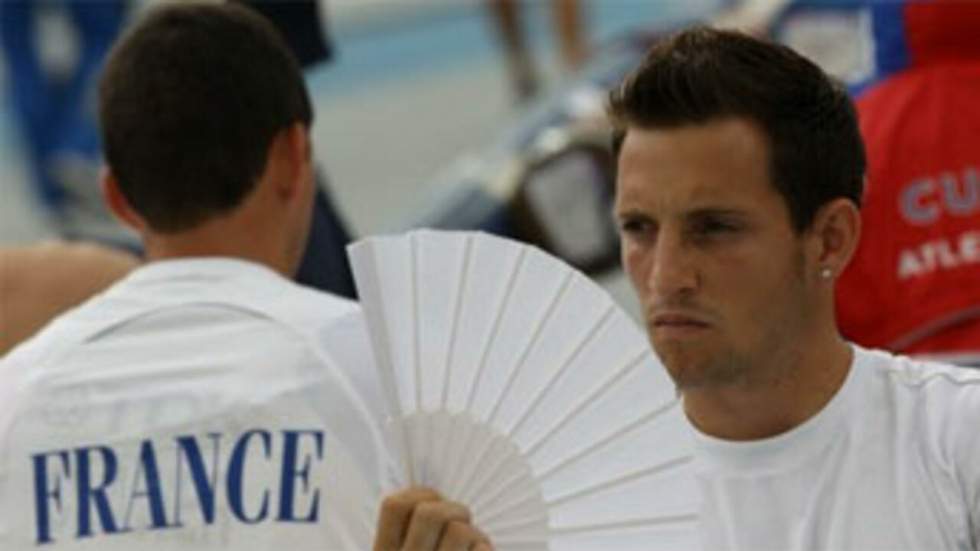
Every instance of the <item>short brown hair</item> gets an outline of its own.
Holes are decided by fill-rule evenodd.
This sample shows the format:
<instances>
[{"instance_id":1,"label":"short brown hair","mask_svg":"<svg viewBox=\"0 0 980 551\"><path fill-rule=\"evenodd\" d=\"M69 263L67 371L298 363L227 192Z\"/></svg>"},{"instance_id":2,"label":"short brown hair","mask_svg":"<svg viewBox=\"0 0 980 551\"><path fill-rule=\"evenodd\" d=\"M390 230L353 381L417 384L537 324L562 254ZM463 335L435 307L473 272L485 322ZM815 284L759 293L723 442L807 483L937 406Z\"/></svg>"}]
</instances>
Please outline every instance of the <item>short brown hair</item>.
<instances>
[{"instance_id":1,"label":"short brown hair","mask_svg":"<svg viewBox=\"0 0 980 551\"><path fill-rule=\"evenodd\" d=\"M703 123L726 117L745 117L760 125L771 143L771 173L776 190L785 198L795 230L801 232L810 226L817 211L822 205L838 197L845 197L860 205L866 161L854 106L845 89L810 61L787 47L757 39L738 32L696 27L677 34L655 45L642 62L609 96L609 112L615 128L613 149L617 154L629 127L649 129Z\"/></svg>"},{"instance_id":2,"label":"short brown hair","mask_svg":"<svg viewBox=\"0 0 980 551\"><path fill-rule=\"evenodd\" d=\"M180 232L237 206L249 194L264 169L269 146L277 133L298 121L309 127L313 118L310 100L297 62L272 24L247 8L232 4L176 4L157 8L122 38L112 51L100 84L99 110L106 159L125 197L156 232Z\"/></svg>"}]
</instances>

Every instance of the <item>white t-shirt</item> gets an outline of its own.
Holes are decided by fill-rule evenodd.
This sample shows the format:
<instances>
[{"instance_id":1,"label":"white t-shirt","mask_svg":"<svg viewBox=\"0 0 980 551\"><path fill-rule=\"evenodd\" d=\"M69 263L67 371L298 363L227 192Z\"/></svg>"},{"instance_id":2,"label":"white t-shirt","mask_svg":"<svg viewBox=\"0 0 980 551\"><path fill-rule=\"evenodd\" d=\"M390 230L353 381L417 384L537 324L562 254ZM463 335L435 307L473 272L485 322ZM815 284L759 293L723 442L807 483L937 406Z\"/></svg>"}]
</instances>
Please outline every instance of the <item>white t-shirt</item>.
<instances>
[{"instance_id":1,"label":"white t-shirt","mask_svg":"<svg viewBox=\"0 0 980 551\"><path fill-rule=\"evenodd\" d=\"M697 463L705 499L703 523L704 549L713 551L732 550L754 551L783 550L927 551L980 550L980 371L921 362L855 347L854 363L841 390L822 411L802 425L777 437L751 442L724 441L697 433Z\"/></svg>"},{"instance_id":2,"label":"white t-shirt","mask_svg":"<svg viewBox=\"0 0 980 551\"><path fill-rule=\"evenodd\" d=\"M370 546L380 494L391 467L379 428L385 416L363 318L355 303L296 285L265 267L238 259L206 258L154 262L139 269L101 295L58 319L0 361L0 549L113 549L360 550Z\"/></svg>"}]
</instances>

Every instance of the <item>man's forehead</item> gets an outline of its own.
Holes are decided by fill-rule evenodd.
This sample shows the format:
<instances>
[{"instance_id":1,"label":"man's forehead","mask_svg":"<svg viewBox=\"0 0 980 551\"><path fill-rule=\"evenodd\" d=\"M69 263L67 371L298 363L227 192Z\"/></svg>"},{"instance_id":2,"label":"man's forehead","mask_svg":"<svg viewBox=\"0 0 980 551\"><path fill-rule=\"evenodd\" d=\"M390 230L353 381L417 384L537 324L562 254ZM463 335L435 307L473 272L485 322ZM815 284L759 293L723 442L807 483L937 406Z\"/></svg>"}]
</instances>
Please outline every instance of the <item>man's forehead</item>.
<instances>
[{"instance_id":1,"label":"man's forehead","mask_svg":"<svg viewBox=\"0 0 980 551\"><path fill-rule=\"evenodd\" d=\"M734 115L729 115L696 122L651 127L633 126L626 127L621 150L629 155L652 149L663 152L681 153L702 152L717 154L721 152L740 155L750 152L767 156L770 143L769 137L761 125L751 118Z\"/></svg>"},{"instance_id":2,"label":"man's forehead","mask_svg":"<svg viewBox=\"0 0 980 551\"><path fill-rule=\"evenodd\" d=\"M725 119L709 123L671 129L633 130L629 132L620 158L617 191L617 203L661 204L685 211L708 210L738 210L751 211L754 203L776 191L770 180L766 140L751 123L738 119Z\"/></svg>"},{"instance_id":3,"label":"man's forehead","mask_svg":"<svg viewBox=\"0 0 980 551\"><path fill-rule=\"evenodd\" d=\"M617 186L616 201L643 203L656 203L665 202L683 204L686 209L733 209L751 205L758 193L751 188L768 188L772 186L765 180L757 182L750 182L742 175L721 172L714 174L673 174L665 166L663 171L656 168L636 174L621 174Z\"/></svg>"},{"instance_id":4,"label":"man's forehead","mask_svg":"<svg viewBox=\"0 0 980 551\"><path fill-rule=\"evenodd\" d=\"M759 209L753 202L735 194L721 196L717 193L706 194L698 196L661 197L623 193L617 196L615 207L616 213L620 215L632 213L645 215L694 217L709 216L742 217L751 216L754 211Z\"/></svg>"}]
</instances>

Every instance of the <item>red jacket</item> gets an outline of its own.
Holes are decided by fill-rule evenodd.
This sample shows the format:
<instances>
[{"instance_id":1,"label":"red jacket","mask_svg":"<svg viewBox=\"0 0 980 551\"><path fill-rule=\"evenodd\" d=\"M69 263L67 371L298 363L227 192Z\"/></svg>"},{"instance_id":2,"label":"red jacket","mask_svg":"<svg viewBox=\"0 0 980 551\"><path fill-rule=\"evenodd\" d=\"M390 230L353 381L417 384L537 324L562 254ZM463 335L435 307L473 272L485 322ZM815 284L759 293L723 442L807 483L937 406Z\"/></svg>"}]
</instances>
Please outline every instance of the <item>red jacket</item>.
<instances>
[{"instance_id":1,"label":"red jacket","mask_svg":"<svg viewBox=\"0 0 980 551\"><path fill-rule=\"evenodd\" d=\"M856 100L866 146L869 163L863 210L863 235L857 254L836 287L838 319L844 335L860 344L913 353L976 353L980 359L980 2L932 2L886 6L885 11L900 12L903 33L875 33L878 38L892 36L897 44L877 43L879 58L890 56L892 70L907 66L868 89Z\"/></svg>"}]
</instances>

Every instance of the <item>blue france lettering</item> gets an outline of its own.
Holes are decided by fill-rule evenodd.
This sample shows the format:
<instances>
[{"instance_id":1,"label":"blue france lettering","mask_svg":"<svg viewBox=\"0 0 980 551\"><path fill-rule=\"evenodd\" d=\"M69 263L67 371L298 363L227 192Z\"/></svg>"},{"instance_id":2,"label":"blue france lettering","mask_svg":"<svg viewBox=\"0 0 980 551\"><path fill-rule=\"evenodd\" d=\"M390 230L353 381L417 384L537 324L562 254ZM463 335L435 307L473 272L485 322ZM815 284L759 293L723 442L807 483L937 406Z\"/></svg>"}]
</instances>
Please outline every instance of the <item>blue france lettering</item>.
<instances>
[{"instance_id":1,"label":"blue france lettering","mask_svg":"<svg viewBox=\"0 0 980 551\"><path fill-rule=\"evenodd\" d=\"M49 484L49 478L47 457L54 456L61 459L61 467L65 477L69 477L69 452L67 450L57 452L36 454L32 456L35 496L36 536L38 545L52 542L50 531L50 517L49 504L53 501L57 508L57 513L61 513L61 478L55 475L53 484Z\"/></svg>"},{"instance_id":2,"label":"blue france lettering","mask_svg":"<svg viewBox=\"0 0 980 551\"><path fill-rule=\"evenodd\" d=\"M208 433L208 437L212 442L212 469L210 478L208 477L202 454L196 438L192 436L182 436L177 438L178 451L176 477L176 495L174 503L174 521L176 526L182 526L180 515L182 466L186 460L198 501L203 521L207 524L213 524L215 516L215 491L218 475L218 455L220 451L220 441L221 435L217 433Z\"/></svg>"},{"instance_id":3,"label":"blue france lettering","mask_svg":"<svg viewBox=\"0 0 980 551\"><path fill-rule=\"evenodd\" d=\"M298 518L294 516L294 493L296 480L300 480L302 484L303 493L309 493L309 477L312 457L307 455L301 468L297 468L298 453L300 444L299 440L302 435L307 434L314 438L316 459L321 461L323 457L323 437L322 432L312 431L284 431L285 440L282 464L280 508L277 520L284 522L316 522L318 518L319 492L318 488L313 491L310 508L304 517Z\"/></svg>"},{"instance_id":4,"label":"blue france lettering","mask_svg":"<svg viewBox=\"0 0 980 551\"><path fill-rule=\"evenodd\" d=\"M313 429L272 431L253 429L235 436L227 453L222 454L222 434L179 435L162 442L144 438L138 445L96 445L37 453L30 456L33 474L36 545L46 545L66 536L80 539L139 531L161 531L214 525L220 508L225 507L232 514L221 518L246 524L266 522L314 523L319 520L322 476L319 469L323 462L325 445L323 431ZM197 508L196 512L182 512L182 508ZM161 457L159 450L169 450Z\"/></svg>"},{"instance_id":5,"label":"blue france lettering","mask_svg":"<svg viewBox=\"0 0 980 551\"><path fill-rule=\"evenodd\" d=\"M152 441L145 440L141 443L139 461L137 465L124 519L123 526L124 531L130 530L130 521L134 503L137 498L146 498L149 511L152 528L169 528L165 515L164 501L158 467ZM141 483L144 489L140 489Z\"/></svg>"},{"instance_id":6,"label":"blue france lettering","mask_svg":"<svg viewBox=\"0 0 980 551\"><path fill-rule=\"evenodd\" d=\"M243 499L243 477L247 446L252 436L260 435L265 451L265 456L267 460L270 453L271 437L267 431L253 430L244 434L236 444L230 461L227 482L227 493L230 507L234 515L244 523L253 524L264 520L267 514L269 495L268 489L263 492L262 503L258 514L252 518L246 514Z\"/></svg>"},{"instance_id":7,"label":"blue france lettering","mask_svg":"<svg viewBox=\"0 0 980 551\"><path fill-rule=\"evenodd\" d=\"M107 487L115 481L117 466L117 459L111 448L104 446L75 449L75 454L77 469L77 497L78 509L77 538L89 537L93 535L91 523L91 505L95 505L95 510L101 524L102 530L107 533L115 533L117 529L107 493ZM93 486L90 481L92 473L90 458L91 452L96 452L100 455L103 473L102 480L98 485Z\"/></svg>"}]
</instances>

